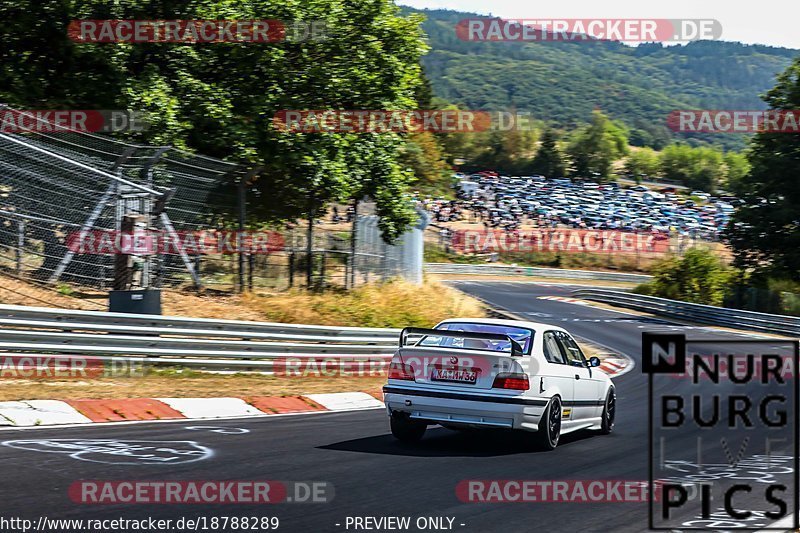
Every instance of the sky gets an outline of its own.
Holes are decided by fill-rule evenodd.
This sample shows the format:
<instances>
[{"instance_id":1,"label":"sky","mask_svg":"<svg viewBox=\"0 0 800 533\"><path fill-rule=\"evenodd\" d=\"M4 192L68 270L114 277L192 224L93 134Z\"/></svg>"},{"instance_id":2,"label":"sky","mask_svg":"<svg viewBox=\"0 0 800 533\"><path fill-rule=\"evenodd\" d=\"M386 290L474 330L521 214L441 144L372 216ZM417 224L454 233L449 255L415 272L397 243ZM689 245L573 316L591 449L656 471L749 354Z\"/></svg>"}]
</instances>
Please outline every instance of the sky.
<instances>
[{"instance_id":1,"label":"sky","mask_svg":"<svg viewBox=\"0 0 800 533\"><path fill-rule=\"evenodd\" d=\"M417 8L448 9L512 19L616 18L677 19L717 19L722 25L722 41L738 41L749 44L762 44L800 49L800 0L671 0L660 2L636 0L563 0L538 3L530 0L397 0L398 4Z\"/></svg>"}]
</instances>

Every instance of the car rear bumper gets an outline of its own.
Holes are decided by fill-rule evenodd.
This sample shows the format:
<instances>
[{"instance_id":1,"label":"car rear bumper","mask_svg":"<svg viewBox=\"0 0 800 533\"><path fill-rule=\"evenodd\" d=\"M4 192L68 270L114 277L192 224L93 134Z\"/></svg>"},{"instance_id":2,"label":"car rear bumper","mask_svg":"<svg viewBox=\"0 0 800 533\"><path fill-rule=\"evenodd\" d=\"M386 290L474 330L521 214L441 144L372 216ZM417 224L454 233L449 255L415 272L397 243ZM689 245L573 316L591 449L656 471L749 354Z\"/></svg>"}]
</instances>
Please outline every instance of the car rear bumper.
<instances>
[{"instance_id":1,"label":"car rear bumper","mask_svg":"<svg viewBox=\"0 0 800 533\"><path fill-rule=\"evenodd\" d=\"M547 405L547 399L532 398L517 396L506 396L433 390L388 385L384 387L384 402L389 413L396 411L406 413L412 418L451 426L520 429L536 432L541 417Z\"/></svg>"}]
</instances>

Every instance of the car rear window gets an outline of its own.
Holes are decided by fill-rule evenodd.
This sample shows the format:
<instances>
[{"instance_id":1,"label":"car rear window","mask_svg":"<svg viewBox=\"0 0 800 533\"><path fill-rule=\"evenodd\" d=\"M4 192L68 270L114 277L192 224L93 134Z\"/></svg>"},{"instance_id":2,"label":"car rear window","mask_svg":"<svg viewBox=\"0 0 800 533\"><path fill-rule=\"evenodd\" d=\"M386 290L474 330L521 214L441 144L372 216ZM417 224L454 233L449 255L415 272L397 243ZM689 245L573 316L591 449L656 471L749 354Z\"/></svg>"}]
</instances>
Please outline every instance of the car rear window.
<instances>
[{"instance_id":1,"label":"car rear window","mask_svg":"<svg viewBox=\"0 0 800 533\"><path fill-rule=\"evenodd\" d=\"M521 345L523 354L529 355L534 333L531 329L492 324L468 323L445 323L439 325L435 329L476 333L486 333L507 335ZM419 342L418 346L434 347L434 346L507 352L511 349L510 343L506 341L487 341L472 339L462 339L450 337L443 337L427 336Z\"/></svg>"}]
</instances>

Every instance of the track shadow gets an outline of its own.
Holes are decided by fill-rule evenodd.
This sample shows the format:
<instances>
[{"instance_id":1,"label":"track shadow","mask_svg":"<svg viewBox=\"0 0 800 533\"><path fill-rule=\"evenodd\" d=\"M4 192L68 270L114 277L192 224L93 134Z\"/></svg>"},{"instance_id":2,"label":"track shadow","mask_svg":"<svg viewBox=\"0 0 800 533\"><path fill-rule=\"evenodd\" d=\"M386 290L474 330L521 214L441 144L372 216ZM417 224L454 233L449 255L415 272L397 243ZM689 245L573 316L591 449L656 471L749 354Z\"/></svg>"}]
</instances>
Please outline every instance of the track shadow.
<instances>
[{"instance_id":1,"label":"track shadow","mask_svg":"<svg viewBox=\"0 0 800 533\"><path fill-rule=\"evenodd\" d=\"M420 442L412 444L399 442L392 436L388 434L349 440L318 447L318 449L416 457L493 457L520 454L543 453L531 441L531 435L519 432L498 430L464 431L454 431L439 427L429 429ZM558 450L571 444L592 437L594 433L587 431L579 431L561 437L559 446L553 453L558 453Z\"/></svg>"}]
</instances>

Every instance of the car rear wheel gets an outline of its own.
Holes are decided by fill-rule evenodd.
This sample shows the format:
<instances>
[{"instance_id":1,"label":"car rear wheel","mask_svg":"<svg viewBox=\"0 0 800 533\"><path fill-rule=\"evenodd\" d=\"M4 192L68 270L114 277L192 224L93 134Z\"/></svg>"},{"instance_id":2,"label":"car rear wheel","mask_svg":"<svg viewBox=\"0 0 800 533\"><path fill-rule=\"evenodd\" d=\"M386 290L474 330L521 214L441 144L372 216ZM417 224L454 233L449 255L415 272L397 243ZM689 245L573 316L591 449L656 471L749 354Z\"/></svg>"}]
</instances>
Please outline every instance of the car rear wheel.
<instances>
[{"instance_id":1,"label":"car rear wheel","mask_svg":"<svg viewBox=\"0 0 800 533\"><path fill-rule=\"evenodd\" d=\"M427 427L426 423L411 419L406 413L393 412L390 418L390 424L392 435L399 440L403 442L417 442L421 439L425 432Z\"/></svg>"},{"instance_id":2,"label":"car rear wheel","mask_svg":"<svg viewBox=\"0 0 800 533\"><path fill-rule=\"evenodd\" d=\"M609 389L605 403L604 409L602 415L601 430L601 434L608 434L612 432L614 427L616 410L616 398L614 389L613 387Z\"/></svg>"},{"instance_id":3,"label":"car rear wheel","mask_svg":"<svg viewBox=\"0 0 800 533\"><path fill-rule=\"evenodd\" d=\"M561 427L562 407L560 398L554 397L549 403L540 421L538 430L535 434L538 447L545 450L552 450L557 447L560 437Z\"/></svg>"}]
</instances>

